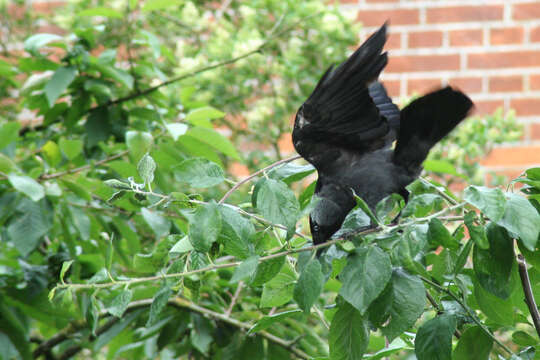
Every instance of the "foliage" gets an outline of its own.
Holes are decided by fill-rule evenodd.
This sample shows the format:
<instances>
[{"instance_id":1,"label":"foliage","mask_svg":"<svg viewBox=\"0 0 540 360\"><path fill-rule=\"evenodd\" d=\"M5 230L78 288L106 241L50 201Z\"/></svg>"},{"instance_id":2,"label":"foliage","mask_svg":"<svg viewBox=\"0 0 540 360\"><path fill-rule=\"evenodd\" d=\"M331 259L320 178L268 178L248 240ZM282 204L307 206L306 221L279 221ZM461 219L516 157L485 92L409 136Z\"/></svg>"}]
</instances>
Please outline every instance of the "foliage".
<instances>
[{"instance_id":1,"label":"foliage","mask_svg":"<svg viewBox=\"0 0 540 360\"><path fill-rule=\"evenodd\" d=\"M25 55L0 61L3 100L14 93L15 101L0 101L0 337L1 358L11 359L87 357L97 358L266 359L316 358L320 359L405 358L415 352L418 359L487 359L490 355L508 359L533 359L538 342L523 295L514 254L519 251L528 262L533 294L540 295L540 261L537 250L540 222L540 169L530 169L519 179L524 195L470 185L460 199L444 186L421 178L410 186L411 198L407 205L397 196L383 200L371 216L379 226L359 232L370 218L358 207L345 223L344 236L314 248L306 234L305 219L310 208L313 185L302 186L314 169L286 161L273 162L280 154L246 150L246 141L254 142L264 150L278 148L277 141L288 129L288 118L312 87L325 65L342 57L342 50L355 41L354 28L340 13L318 1L253 1L248 4L201 2L148 0L112 3L76 2L50 16L70 30L67 36L39 33L24 38ZM239 182L228 167L235 162L245 163L253 170L272 163L265 171ZM31 127L23 123L20 114L36 114L41 122ZM33 25L34 14L17 20ZM317 259L314 249L327 250ZM391 222L399 211L402 215L398 223ZM497 115L483 127L501 118Z\"/></svg>"}]
</instances>

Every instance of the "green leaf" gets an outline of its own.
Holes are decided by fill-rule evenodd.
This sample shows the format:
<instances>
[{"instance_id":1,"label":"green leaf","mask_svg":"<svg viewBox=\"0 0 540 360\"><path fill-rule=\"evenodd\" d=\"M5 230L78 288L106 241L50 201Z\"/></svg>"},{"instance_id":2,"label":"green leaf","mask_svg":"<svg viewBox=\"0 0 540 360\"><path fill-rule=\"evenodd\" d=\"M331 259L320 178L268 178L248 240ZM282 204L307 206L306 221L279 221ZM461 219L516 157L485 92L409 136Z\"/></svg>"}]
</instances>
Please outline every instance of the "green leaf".
<instances>
[{"instance_id":1,"label":"green leaf","mask_svg":"<svg viewBox=\"0 0 540 360\"><path fill-rule=\"evenodd\" d=\"M122 85L129 90L133 89L134 80L132 76L126 71L115 67L114 66L101 63L93 63L94 67L100 71L105 77L110 78L116 81Z\"/></svg>"},{"instance_id":2,"label":"green leaf","mask_svg":"<svg viewBox=\"0 0 540 360\"><path fill-rule=\"evenodd\" d=\"M146 208L141 208L141 214L146 222L154 232L157 238L160 238L168 234L171 226L170 221L157 213Z\"/></svg>"},{"instance_id":3,"label":"green leaf","mask_svg":"<svg viewBox=\"0 0 540 360\"><path fill-rule=\"evenodd\" d=\"M62 266L60 274L59 279L61 283L64 283L64 277L66 273L69 269L71 265L73 262L73 260L68 260L70 261L64 261L62 264Z\"/></svg>"},{"instance_id":4,"label":"green leaf","mask_svg":"<svg viewBox=\"0 0 540 360\"><path fill-rule=\"evenodd\" d=\"M259 255L254 255L249 257L245 260L236 268L230 281L231 283L235 283L241 280L244 280L253 276L257 268L259 260Z\"/></svg>"},{"instance_id":5,"label":"green leaf","mask_svg":"<svg viewBox=\"0 0 540 360\"><path fill-rule=\"evenodd\" d=\"M145 154L150 152L151 147L153 143L153 138L151 134L146 132L132 131L128 131L126 134L126 144L132 158L137 163Z\"/></svg>"},{"instance_id":6,"label":"green leaf","mask_svg":"<svg viewBox=\"0 0 540 360\"><path fill-rule=\"evenodd\" d=\"M97 328L99 319L99 309L97 299L93 296L85 296L83 303L84 312L86 321L90 328L93 335L95 336Z\"/></svg>"},{"instance_id":7,"label":"green leaf","mask_svg":"<svg viewBox=\"0 0 540 360\"><path fill-rule=\"evenodd\" d=\"M425 160L422 165L426 171L428 171L446 174L454 175L458 176L459 175L455 167L449 162L441 160Z\"/></svg>"},{"instance_id":8,"label":"green leaf","mask_svg":"<svg viewBox=\"0 0 540 360\"><path fill-rule=\"evenodd\" d=\"M415 340L415 352L418 360L451 360L452 350L452 337L457 325L456 317L451 314L441 314L423 324L418 330Z\"/></svg>"},{"instance_id":9,"label":"green leaf","mask_svg":"<svg viewBox=\"0 0 540 360\"><path fill-rule=\"evenodd\" d=\"M172 137L175 141L182 135L183 135L187 132L188 128L189 127L185 124L181 123L170 123L172 124L167 124L165 125Z\"/></svg>"},{"instance_id":10,"label":"green leaf","mask_svg":"<svg viewBox=\"0 0 540 360\"><path fill-rule=\"evenodd\" d=\"M20 123L15 121L11 121L3 124L0 128L0 150L7 146L17 139L19 134Z\"/></svg>"},{"instance_id":11,"label":"green leaf","mask_svg":"<svg viewBox=\"0 0 540 360\"><path fill-rule=\"evenodd\" d=\"M473 266L476 277L485 290L503 299L507 299L510 295L512 289L510 283L511 273L514 261L514 255L513 242L505 229L493 223L489 223L487 227L487 237L489 241L489 249L484 250L475 245L473 253Z\"/></svg>"},{"instance_id":12,"label":"green leaf","mask_svg":"<svg viewBox=\"0 0 540 360\"><path fill-rule=\"evenodd\" d=\"M339 293L348 302L352 305L363 315L369 306L381 293L385 288L392 276L392 272L391 263L388 255L378 247L374 246L358 248L354 255L347 260L347 265L340 274L340 279L343 284Z\"/></svg>"},{"instance_id":13,"label":"green leaf","mask_svg":"<svg viewBox=\"0 0 540 360\"><path fill-rule=\"evenodd\" d=\"M151 11L163 9L174 6L178 6L182 4L184 0L148 0L144 2L144 4L141 10L146 12Z\"/></svg>"},{"instance_id":14,"label":"green leaf","mask_svg":"<svg viewBox=\"0 0 540 360\"><path fill-rule=\"evenodd\" d=\"M318 259L312 259L305 266L302 271L294 288L293 297L299 306L305 313L309 313L310 309L316 301L323 290L324 280L324 274L323 276L321 265Z\"/></svg>"},{"instance_id":15,"label":"green leaf","mask_svg":"<svg viewBox=\"0 0 540 360\"><path fill-rule=\"evenodd\" d=\"M192 137L205 143L209 146L226 155L232 158L237 160L241 160L241 159L233 144L225 137L213 129L206 128L195 126L188 130L184 136Z\"/></svg>"},{"instance_id":16,"label":"green leaf","mask_svg":"<svg viewBox=\"0 0 540 360\"><path fill-rule=\"evenodd\" d=\"M280 224L284 225L289 229L289 233L293 232L300 212L299 204L292 190L288 188L286 184L278 180L263 178L257 184L258 192L254 194L255 200L254 204L263 217L275 224Z\"/></svg>"},{"instance_id":17,"label":"green leaf","mask_svg":"<svg viewBox=\"0 0 540 360\"><path fill-rule=\"evenodd\" d=\"M24 49L30 53L37 54L37 50L49 43L64 40L61 36L54 34L40 33L42 34L36 34L32 36L25 40L24 45Z\"/></svg>"},{"instance_id":18,"label":"green leaf","mask_svg":"<svg viewBox=\"0 0 540 360\"><path fill-rule=\"evenodd\" d=\"M423 283L418 277L412 276L399 269L393 270L391 282L392 284L393 302L390 309L390 319L388 324L382 328L383 334L391 341L397 336L414 325L419 316L423 313L425 304L425 289Z\"/></svg>"},{"instance_id":19,"label":"green leaf","mask_svg":"<svg viewBox=\"0 0 540 360\"><path fill-rule=\"evenodd\" d=\"M24 194L29 197L35 202L36 202L43 198L45 195L44 187L33 179L27 176L21 176L13 174L8 175L8 179L12 186L18 191Z\"/></svg>"},{"instance_id":20,"label":"green leaf","mask_svg":"<svg viewBox=\"0 0 540 360\"><path fill-rule=\"evenodd\" d=\"M0 172L7 173L9 173L17 170L17 166L14 161L2 153L0 153Z\"/></svg>"},{"instance_id":21,"label":"green leaf","mask_svg":"<svg viewBox=\"0 0 540 360\"><path fill-rule=\"evenodd\" d=\"M194 216L190 219L189 232L189 239L195 250L202 252L208 252L213 244L217 239L221 231L222 225L222 221L221 214L216 203L212 202L201 206L196 211Z\"/></svg>"},{"instance_id":22,"label":"green leaf","mask_svg":"<svg viewBox=\"0 0 540 360\"><path fill-rule=\"evenodd\" d=\"M271 280L264 284L260 302L261 307L275 307L281 306L289 302L293 297L293 291L296 279L294 274L289 265L282 266L282 270L274 277Z\"/></svg>"},{"instance_id":23,"label":"green leaf","mask_svg":"<svg viewBox=\"0 0 540 360\"><path fill-rule=\"evenodd\" d=\"M153 158L147 153L141 158L137 166L137 169L140 176L143 180L145 184L151 184L154 179L154 173L156 169L156 164Z\"/></svg>"},{"instance_id":24,"label":"green leaf","mask_svg":"<svg viewBox=\"0 0 540 360\"><path fill-rule=\"evenodd\" d=\"M454 271L453 271L455 275L459 274L467 262L469 254L473 244L474 240L471 238L462 248L459 253L456 261L454 267Z\"/></svg>"},{"instance_id":25,"label":"green leaf","mask_svg":"<svg viewBox=\"0 0 540 360\"><path fill-rule=\"evenodd\" d=\"M380 223L379 219L376 216L372 211L366 202L360 197L355 194L354 193L355 200L357 204L357 207L363 211L369 217L373 224L375 224L379 225Z\"/></svg>"},{"instance_id":26,"label":"green leaf","mask_svg":"<svg viewBox=\"0 0 540 360\"><path fill-rule=\"evenodd\" d=\"M410 198L406 206L402 211L401 216L404 217L414 216L417 217L422 217L427 216L430 212L436 208L442 203L442 199L439 195L435 194L427 193L422 193L424 194L415 195Z\"/></svg>"},{"instance_id":27,"label":"green leaf","mask_svg":"<svg viewBox=\"0 0 540 360\"><path fill-rule=\"evenodd\" d=\"M251 241L252 237L255 233L254 225L247 219L231 208L225 205L219 207L222 217L222 230L219 236L218 241L223 244L225 253L236 257L240 259L244 259L255 253L254 245Z\"/></svg>"},{"instance_id":28,"label":"green leaf","mask_svg":"<svg viewBox=\"0 0 540 360\"><path fill-rule=\"evenodd\" d=\"M181 254L187 252L188 252L194 249L189 240L189 236L173 235L169 235L170 238L178 239L176 238L181 237L175 244L168 253L172 254Z\"/></svg>"},{"instance_id":29,"label":"green leaf","mask_svg":"<svg viewBox=\"0 0 540 360\"><path fill-rule=\"evenodd\" d=\"M16 349L21 359L25 360L29 360L33 359L28 332L20 319L16 316L16 312L12 308L5 305L2 298L0 298L0 312L2 315L2 321L0 321L0 334L5 334ZM6 349L2 349L4 353L0 356L4 356ZM18 358L15 353L13 358Z\"/></svg>"},{"instance_id":30,"label":"green leaf","mask_svg":"<svg viewBox=\"0 0 540 360\"><path fill-rule=\"evenodd\" d=\"M510 326L514 324L514 310L511 298L504 300L488 292L475 280L473 292L477 303L480 309L489 319L497 324Z\"/></svg>"},{"instance_id":31,"label":"green leaf","mask_svg":"<svg viewBox=\"0 0 540 360\"><path fill-rule=\"evenodd\" d=\"M81 140L75 139L77 140L71 140L63 138L62 137L59 141L59 145L60 149L65 156L70 160L74 159L81 153L83 148L83 144Z\"/></svg>"},{"instance_id":32,"label":"green leaf","mask_svg":"<svg viewBox=\"0 0 540 360\"><path fill-rule=\"evenodd\" d=\"M76 15L79 16L84 16L89 17L98 16L112 18L116 18L121 19L124 15L120 12L111 8L103 7L96 7L94 8L86 9L78 12Z\"/></svg>"},{"instance_id":33,"label":"green leaf","mask_svg":"<svg viewBox=\"0 0 540 360\"><path fill-rule=\"evenodd\" d=\"M311 165L299 165L291 163L287 163L283 165L275 168L270 171L268 175L271 178L282 181L288 184L298 181L313 173L316 169Z\"/></svg>"},{"instance_id":34,"label":"green leaf","mask_svg":"<svg viewBox=\"0 0 540 360\"><path fill-rule=\"evenodd\" d=\"M452 357L453 360L489 360L489 356L493 345L493 339L488 335L478 326L472 326L474 327L467 328L460 338L458 343L453 352Z\"/></svg>"},{"instance_id":35,"label":"green leaf","mask_svg":"<svg viewBox=\"0 0 540 360\"><path fill-rule=\"evenodd\" d=\"M194 125L199 125L210 120L224 117L225 113L218 110L214 108L209 106L198 108L191 111L186 115L185 121L186 121Z\"/></svg>"},{"instance_id":36,"label":"green leaf","mask_svg":"<svg viewBox=\"0 0 540 360\"><path fill-rule=\"evenodd\" d=\"M256 324L249 329L248 334L256 333L256 332L264 330L268 328L273 324L277 322L283 322L280 320L291 317L296 317L300 316L303 312L298 309L294 310L284 311L276 314L265 316L259 320L258 320Z\"/></svg>"},{"instance_id":37,"label":"green leaf","mask_svg":"<svg viewBox=\"0 0 540 360\"><path fill-rule=\"evenodd\" d=\"M112 315L121 318L128 306L133 296L133 292L129 289L125 289L120 292L113 300L111 304L106 310Z\"/></svg>"},{"instance_id":38,"label":"green leaf","mask_svg":"<svg viewBox=\"0 0 540 360\"><path fill-rule=\"evenodd\" d=\"M334 316L330 328L329 338L330 356L330 360L355 360L362 359L368 345L369 339L369 330L368 323L354 307L347 303L343 303Z\"/></svg>"},{"instance_id":39,"label":"green leaf","mask_svg":"<svg viewBox=\"0 0 540 360\"><path fill-rule=\"evenodd\" d=\"M512 335L512 341L517 344L521 346L534 346L538 344L539 342L536 338L525 332L520 330L521 331L515 331Z\"/></svg>"},{"instance_id":40,"label":"green leaf","mask_svg":"<svg viewBox=\"0 0 540 360\"><path fill-rule=\"evenodd\" d=\"M483 249L489 249L489 242L483 225L478 226L474 225L474 221L476 217L476 213L474 211L470 211L466 213L464 218L464 222L470 234L470 238L474 241L476 245Z\"/></svg>"},{"instance_id":41,"label":"green leaf","mask_svg":"<svg viewBox=\"0 0 540 360\"><path fill-rule=\"evenodd\" d=\"M174 170L175 179L179 181L184 182L195 188L205 188L214 186L224 181L224 173L220 166L209 160L202 158L191 158L181 162Z\"/></svg>"},{"instance_id":42,"label":"green leaf","mask_svg":"<svg viewBox=\"0 0 540 360\"><path fill-rule=\"evenodd\" d=\"M506 206L503 217L496 221L498 225L505 227L510 232L517 235L521 243L530 251L534 251L540 234L540 215L534 206L525 198L517 194L507 193L507 197Z\"/></svg>"},{"instance_id":43,"label":"green leaf","mask_svg":"<svg viewBox=\"0 0 540 360\"><path fill-rule=\"evenodd\" d=\"M251 282L251 286L260 286L271 280L275 276L279 273L285 262L285 258L286 257L282 256L271 259L259 263L256 270Z\"/></svg>"},{"instance_id":44,"label":"green leaf","mask_svg":"<svg viewBox=\"0 0 540 360\"><path fill-rule=\"evenodd\" d=\"M55 167L61 162L62 158L61 154L60 149L57 144L53 141L50 140L45 143L41 149L42 152L47 162L51 167Z\"/></svg>"},{"instance_id":45,"label":"green leaf","mask_svg":"<svg viewBox=\"0 0 540 360\"><path fill-rule=\"evenodd\" d=\"M441 245L445 248L453 250L457 250L459 248L459 244L456 240L442 223L439 219L433 218L429 223L428 233L427 233L430 243L436 245Z\"/></svg>"},{"instance_id":46,"label":"green leaf","mask_svg":"<svg viewBox=\"0 0 540 360\"><path fill-rule=\"evenodd\" d=\"M62 67L57 69L51 78L44 87L44 91L50 107L52 107L60 95L62 95L67 88L72 82L75 78L77 74L77 69L74 67Z\"/></svg>"},{"instance_id":47,"label":"green leaf","mask_svg":"<svg viewBox=\"0 0 540 360\"><path fill-rule=\"evenodd\" d=\"M61 181L61 183L76 195L81 198L87 201L91 201L92 197L90 193L84 187L80 185L80 181L76 180L76 178L70 178L64 177Z\"/></svg>"},{"instance_id":48,"label":"green leaf","mask_svg":"<svg viewBox=\"0 0 540 360\"><path fill-rule=\"evenodd\" d=\"M497 188L493 188L493 189L481 186L477 186L471 185L464 190L464 200L477 208L487 215L491 221L497 221L501 219L504 214L506 205L506 200L502 191Z\"/></svg>"},{"instance_id":49,"label":"green leaf","mask_svg":"<svg viewBox=\"0 0 540 360\"><path fill-rule=\"evenodd\" d=\"M160 314L166 305L170 296L174 293L168 285L164 284L158 291L154 296L150 309L149 317L146 324L147 328L155 324L159 318Z\"/></svg>"},{"instance_id":50,"label":"green leaf","mask_svg":"<svg viewBox=\"0 0 540 360\"><path fill-rule=\"evenodd\" d=\"M109 179L104 181L104 184L110 187L115 189L126 190L132 190L130 184L124 182L116 179Z\"/></svg>"}]
</instances>

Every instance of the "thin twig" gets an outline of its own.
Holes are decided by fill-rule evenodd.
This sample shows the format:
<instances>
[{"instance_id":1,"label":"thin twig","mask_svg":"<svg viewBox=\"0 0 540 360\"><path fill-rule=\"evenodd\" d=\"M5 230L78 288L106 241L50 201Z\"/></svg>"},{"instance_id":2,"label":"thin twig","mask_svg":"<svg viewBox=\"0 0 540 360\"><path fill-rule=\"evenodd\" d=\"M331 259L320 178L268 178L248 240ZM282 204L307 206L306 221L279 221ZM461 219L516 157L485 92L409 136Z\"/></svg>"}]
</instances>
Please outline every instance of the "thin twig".
<instances>
[{"instance_id":1,"label":"thin twig","mask_svg":"<svg viewBox=\"0 0 540 360\"><path fill-rule=\"evenodd\" d=\"M244 286L244 282L243 281L239 281L237 287L237 288L231 300L231 302L228 308L225 313L225 314L228 318L230 316L235 305Z\"/></svg>"},{"instance_id":2,"label":"thin twig","mask_svg":"<svg viewBox=\"0 0 540 360\"><path fill-rule=\"evenodd\" d=\"M148 282L171 278L180 278L191 275L215 270L219 269L235 267L240 265L241 261L236 261L228 263L215 264L201 268L178 273L164 274L153 276L137 278L133 278L128 280L116 280L113 282L95 283L91 284L73 283L58 284L55 289L64 289L69 288L73 290L107 288L117 286L132 285L138 283ZM308 251L313 251L328 247L339 242L349 239L349 236L342 238L336 238L320 244L311 246L287 250L265 256L259 258L259 262L262 262L281 257L297 253ZM356 233L357 236L365 235L382 230L379 228L371 228L366 230Z\"/></svg>"},{"instance_id":3,"label":"thin twig","mask_svg":"<svg viewBox=\"0 0 540 360\"><path fill-rule=\"evenodd\" d=\"M527 266L525 259L522 254L518 254L517 259L519 272L524 293L525 297L525 301L528 307L536 330L539 337L540 337L540 314L534 298L528 273Z\"/></svg>"},{"instance_id":4,"label":"thin twig","mask_svg":"<svg viewBox=\"0 0 540 360\"><path fill-rule=\"evenodd\" d=\"M471 310L458 296L451 291L428 279L420 275L419 274L420 279L426 283L430 285L437 290L446 294L453 298L467 313L472 319L487 335L510 355L515 355L513 351L508 347L497 339L485 325L477 318L476 313Z\"/></svg>"},{"instance_id":5,"label":"thin twig","mask_svg":"<svg viewBox=\"0 0 540 360\"><path fill-rule=\"evenodd\" d=\"M455 199L450 196L444 191L440 189L437 185L433 184L423 177L419 177L420 180L434 187L439 194L451 204L454 205L458 204L458 203Z\"/></svg>"},{"instance_id":6,"label":"thin twig","mask_svg":"<svg viewBox=\"0 0 540 360\"><path fill-rule=\"evenodd\" d=\"M433 297L429 292L429 291L426 290L426 296L428 300L437 312L437 315L440 315L444 313L444 312ZM461 334L459 330L455 328L454 335L457 339L460 339L461 338Z\"/></svg>"},{"instance_id":7,"label":"thin twig","mask_svg":"<svg viewBox=\"0 0 540 360\"><path fill-rule=\"evenodd\" d=\"M89 169L94 166L98 166L111 161L115 160L124 156L129 153L128 149L117 154L95 162L95 163L86 165L76 168L51 174L44 174L39 177L40 180L47 180L64 176L70 174L77 173Z\"/></svg>"},{"instance_id":8,"label":"thin twig","mask_svg":"<svg viewBox=\"0 0 540 360\"><path fill-rule=\"evenodd\" d=\"M286 159L280 160L264 168L257 171L246 178L242 180L237 183L219 200L218 204L223 204L226 199L236 190L242 185L250 181L258 175L267 171L270 169L282 164L290 162L301 158L300 154Z\"/></svg>"}]
</instances>

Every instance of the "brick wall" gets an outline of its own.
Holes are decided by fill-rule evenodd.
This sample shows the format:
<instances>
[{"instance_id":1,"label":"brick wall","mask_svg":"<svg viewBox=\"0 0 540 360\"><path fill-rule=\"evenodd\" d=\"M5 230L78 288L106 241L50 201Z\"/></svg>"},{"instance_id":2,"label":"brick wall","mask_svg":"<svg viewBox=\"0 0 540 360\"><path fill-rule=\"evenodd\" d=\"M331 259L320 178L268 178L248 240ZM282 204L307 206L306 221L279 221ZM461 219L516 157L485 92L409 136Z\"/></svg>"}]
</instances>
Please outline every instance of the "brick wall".
<instances>
[{"instance_id":1,"label":"brick wall","mask_svg":"<svg viewBox=\"0 0 540 360\"><path fill-rule=\"evenodd\" d=\"M491 113L498 107L515 109L519 121L525 125L525 135L521 142L496 148L482 163L486 168L515 177L525 168L540 164L540 0L340 0L345 11L353 11L364 25L361 36L362 41L386 20L390 19L390 34L387 44L390 60L382 78L393 97L398 98L424 92L437 86L448 84L458 87L469 94L476 104L476 111L480 114Z\"/></svg>"}]
</instances>

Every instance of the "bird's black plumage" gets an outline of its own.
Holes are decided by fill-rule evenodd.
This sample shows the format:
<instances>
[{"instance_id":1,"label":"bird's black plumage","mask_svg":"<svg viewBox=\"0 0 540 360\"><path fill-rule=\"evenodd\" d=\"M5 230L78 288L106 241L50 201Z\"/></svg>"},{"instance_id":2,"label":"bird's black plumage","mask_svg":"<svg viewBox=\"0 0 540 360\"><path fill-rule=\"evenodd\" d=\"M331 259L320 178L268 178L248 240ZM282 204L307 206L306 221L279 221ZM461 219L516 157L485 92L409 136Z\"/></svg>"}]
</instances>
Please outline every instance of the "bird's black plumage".
<instances>
[{"instance_id":1,"label":"bird's black plumage","mask_svg":"<svg viewBox=\"0 0 540 360\"><path fill-rule=\"evenodd\" d=\"M454 128L468 113L473 105L466 95L449 87L435 91L413 101L401 111L392 102L381 83L376 80L387 63L387 53L381 53L386 40L386 23L344 62L335 68L331 66L322 77L313 92L297 112L292 136L294 146L298 153L314 166L318 172L315 194L320 200L310 215L310 224L314 244L326 241L340 228L346 216L356 204L353 192L360 196L373 209L380 200L393 193L400 193L406 198L408 194L405 187L418 177L422 169L421 165L431 148ZM392 150L392 143L397 140L396 147Z\"/></svg>"}]
</instances>

